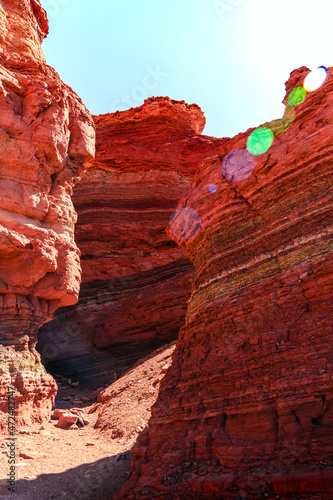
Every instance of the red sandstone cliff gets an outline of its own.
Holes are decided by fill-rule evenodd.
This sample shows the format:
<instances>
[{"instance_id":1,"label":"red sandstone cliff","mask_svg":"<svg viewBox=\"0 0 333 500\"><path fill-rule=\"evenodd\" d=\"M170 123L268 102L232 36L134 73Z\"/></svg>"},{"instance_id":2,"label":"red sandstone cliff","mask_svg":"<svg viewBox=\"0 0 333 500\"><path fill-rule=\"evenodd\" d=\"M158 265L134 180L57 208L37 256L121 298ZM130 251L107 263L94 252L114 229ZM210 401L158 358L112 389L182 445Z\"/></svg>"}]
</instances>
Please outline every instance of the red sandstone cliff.
<instances>
[{"instance_id":1,"label":"red sandstone cliff","mask_svg":"<svg viewBox=\"0 0 333 500\"><path fill-rule=\"evenodd\" d=\"M96 161L75 188L73 199L79 217L74 236L82 253L81 260L83 272L79 304L59 310L54 321L44 325L39 334L38 348L49 368L72 378L88 379L98 385L110 381L138 359L160 346L176 338L184 320L192 286L193 268L185 252L164 232L179 200L189 188L195 171L202 160L215 153L225 141L200 135L206 119L199 107L165 98L151 98L138 108L96 117Z\"/></svg>"},{"instance_id":2,"label":"red sandstone cliff","mask_svg":"<svg viewBox=\"0 0 333 500\"><path fill-rule=\"evenodd\" d=\"M0 146L1 150L0 169L0 326L0 427L6 427L8 413L6 388L10 385L16 389L17 424L49 418L57 384L46 372L35 349L38 328L51 318L58 307L73 304L77 301L81 273L78 249L74 241L74 226L76 216L71 199L72 187L85 166L93 160L95 135L92 117L74 92L61 81L57 73L45 63L41 43L48 31L47 17L38 0L4 0L0 6Z\"/></svg>"},{"instance_id":3,"label":"red sandstone cliff","mask_svg":"<svg viewBox=\"0 0 333 500\"><path fill-rule=\"evenodd\" d=\"M196 269L196 279L188 310L186 323L180 333L172 365L162 383L149 426L140 436L134 450L131 479L116 498L146 498L172 499L215 498L260 498L264 494L294 493L293 498L304 498L315 492L333 492L333 386L332 382L333 268L332 212L333 134L333 71L331 67L325 83L316 91L308 94L303 102L288 108L284 120L268 124L276 135L270 149L253 157L253 172L246 150L247 140L251 131L239 135L222 146L219 156L204 161L195 174L192 189L180 202L178 215L170 225L170 233L187 252ZM301 87L308 70L303 68L293 72L287 84L287 97L296 86ZM216 185L216 192L208 193L210 183ZM239 166L247 172L241 179ZM243 151L230 158L239 147Z\"/></svg>"}]
</instances>

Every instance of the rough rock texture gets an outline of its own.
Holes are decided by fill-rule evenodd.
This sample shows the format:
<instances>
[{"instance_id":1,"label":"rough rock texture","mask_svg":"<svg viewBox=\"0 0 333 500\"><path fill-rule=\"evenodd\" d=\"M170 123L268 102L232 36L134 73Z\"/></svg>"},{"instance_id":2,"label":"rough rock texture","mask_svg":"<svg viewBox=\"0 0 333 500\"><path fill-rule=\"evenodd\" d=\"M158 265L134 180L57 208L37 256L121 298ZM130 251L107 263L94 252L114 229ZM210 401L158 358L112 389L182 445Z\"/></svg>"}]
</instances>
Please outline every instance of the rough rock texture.
<instances>
[{"instance_id":1,"label":"rough rock texture","mask_svg":"<svg viewBox=\"0 0 333 500\"><path fill-rule=\"evenodd\" d=\"M27 423L49 417L56 389L56 383L46 372L35 349L38 328L46 321L50 320L57 307L73 304L77 301L80 279L79 251L74 242L74 226L76 216L71 199L73 185L84 166L93 160L95 132L92 118L77 96L70 88L64 85L55 71L46 65L40 44L48 31L47 17L38 0L4 0L0 5L0 229L0 428L6 425L8 416L7 387L11 384L16 390L16 423Z\"/></svg>"},{"instance_id":2,"label":"rough rock texture","mask_svg":"<svg viewBox=\"0 0 333 500\"><path fill-rule=\"evenodd\" d=\"M178 240L186 250L196 269L196 278L185 325L181 331L171 367L161 385L159 397L153 409L148 429L141 433L134 449L131 478L116 498L192 499L197 498L259 498L266 492L276 494L293 493L292 498L309 498L315 492L333 492L333 387L332 383L333 267L332 205L333 139L333 71L331 67L325 84L295 107L296 116L283 133L276 135L270 150L255 157L255 168L252 175L238 183L221 174L222 160L234 148L245 148L250 131L231 140L221 149L220 156L204 162L195 175L192 191L181 200L180 207L188 206L200 215L202 227L197 236L187 242ZM301 68L293 72L287 84L287 93L302 83L309 69ZM207 186L213 181L217 188L216 193L207 194Z\"/></svg>"},{"instance_id":3,"label":"rough rock texture","mask_svg":"<svg viewBox=\"0 0 333 500\"><path fill-rule=\"evenodd\" d=\"M201 136L205 120L199 107L165 98L151 98L138 108L96 117L96 161L75 188L73 200L79 216L75 231L76 241L82 253L81 260L83 273L80 299L77 305L59 310L54 321L44 326L40 331L38 348L50 370L97 385L112 380L137 360L158 347L176 338L185 318L187 303L190 296L194 269L186 254L166 233L166 228L179 200L189 188L195 170L202 160L217 152L224 140Z\"/></svg>"},{"instance_id":4,"label":"rough rock texture","mask_svg":"<svg viewBox=\"0 0 333 500\"><path fill-rule=\"evenodd\" d=\"M95 428L99 428L105 433L110 433L112 439L121 439L127 442L129 447L133 445L139 432L147 426L151 413L151 409L157 398L160 383L171 364L172 359L172 355L175 349L175 343L173 342L155 351L148 357L138 362L127 372L122 375L120 379L116 381L100 393L97 398L100 405L99 413Z\"/></svg>"}]
</instances>

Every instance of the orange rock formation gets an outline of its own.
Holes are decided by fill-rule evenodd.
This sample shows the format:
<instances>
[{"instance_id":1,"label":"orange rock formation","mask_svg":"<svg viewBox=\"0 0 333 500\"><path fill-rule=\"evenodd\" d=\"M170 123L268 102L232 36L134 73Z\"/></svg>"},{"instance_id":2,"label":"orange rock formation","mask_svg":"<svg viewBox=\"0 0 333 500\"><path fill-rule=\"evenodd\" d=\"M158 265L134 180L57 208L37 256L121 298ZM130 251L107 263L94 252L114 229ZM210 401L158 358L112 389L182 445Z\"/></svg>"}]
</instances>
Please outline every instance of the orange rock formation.
<instances>
[{"instance_id":1,"label":"orange rock formation","mask_svg":"<svg viewBox=\"0 0 333 500\"><path fill-rule=\"evenodd\" d=\"M190 187L195 170L203 160L217 152L225 140L201 135L206 120L198 106L160 97L148 99L140 108L95 117L96 129L96 161L75 188L73 198L78 217L75 233L76 241L81 251L82 281L79 304L58 310L54 321L44 325L39 334L38 348L49 368L70 377L95 381L96 386L107 383L136 361L158 347L176 338L185 318L187 303L190 296L194 269L185 253L166 233L166 228L179 200Z\"/></svg>"},{"instance_id":2,"label":"orange rock formation","mask_svg":"<svg viewBox=\"0 0 333 500\"><path fill-rule=\"evenodd\" d=\"M317 91L309 93L303 101L287 107L284 119L266 125L274 134L274 142L267 151L254 155L252 174L246 149L251 131L239 135L223 145L219 155L203 162L194 177L193 188L180 202L178 215L170 225L170 233L187 252L196 269L195 285L188 308L186 324L180 333L172 365L161 384L159 397L154 407L148 429L141 434L134 450L131 480L116 498L200 499L205 498L255 498L277 494L292 493L298 499L317 492L333 492L333 386L332 382L333 268L332 208L333 136L333 67L325 82ZM309 69L301 68L293 72L287 84L286 103L293 88L301 87ZM208 187L213 183L217 190L210 194ZM247 174L243 179L239 178L243 166ZM305 93L300 89L297 95L303 99Z\"/></svg>"},{"instance_id":3,"label":"orange rock formation","mask_svg":"<svg viewBox=\"0 0 333 500\"><path fill-rule=\"evenodd\" d=\"M7 386L15 387L17 423L27 423L49 417L56 389L56 383L46 372L35 349L38 328L46 321L50 320L57 307L76 303L78 296L81 272L78 249L74 241L74 227L76 216L71 199L73 185L86 165L93 161L95 142L94 124L91 116L75 93L61 81L57 73L45 63L41 43L48 31L47 17L38 0L6 0L0 4L0 145L1 149L0 174L0 355L1 362L0 401L0 426L5 427L7 420Z\"/></svg>"}]
</instances>

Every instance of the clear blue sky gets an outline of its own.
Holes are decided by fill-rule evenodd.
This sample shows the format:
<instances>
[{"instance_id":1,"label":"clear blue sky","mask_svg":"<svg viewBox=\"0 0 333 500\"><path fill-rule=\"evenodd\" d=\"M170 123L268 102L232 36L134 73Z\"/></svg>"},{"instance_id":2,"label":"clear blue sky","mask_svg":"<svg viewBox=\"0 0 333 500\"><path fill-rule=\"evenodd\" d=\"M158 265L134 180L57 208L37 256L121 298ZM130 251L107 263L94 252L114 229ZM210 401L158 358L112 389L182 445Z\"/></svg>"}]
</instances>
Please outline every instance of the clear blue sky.
<instances>
[{"instance_id":1,"label":"clear blue sky","mask_svg":"<svg viewBox=\"0 0 333 500\"><path fill-rule=\"evenodd\" d=\"M62 79L76 91L93 114L113 112L141 105L145 98L152 96L166 96L189 103L197 103L205 113L206 123L204 134L220 137L232 136L271 119L282 116L281 101L284 96L284 84L292 70L303 65L313 69L320 65L333 66L333 39L332 34L333 0L93 0L42 0L43 7L47 10L50 23L50 33L43 46L47 62L58 71Z\"/></svg>"}]
</instances>

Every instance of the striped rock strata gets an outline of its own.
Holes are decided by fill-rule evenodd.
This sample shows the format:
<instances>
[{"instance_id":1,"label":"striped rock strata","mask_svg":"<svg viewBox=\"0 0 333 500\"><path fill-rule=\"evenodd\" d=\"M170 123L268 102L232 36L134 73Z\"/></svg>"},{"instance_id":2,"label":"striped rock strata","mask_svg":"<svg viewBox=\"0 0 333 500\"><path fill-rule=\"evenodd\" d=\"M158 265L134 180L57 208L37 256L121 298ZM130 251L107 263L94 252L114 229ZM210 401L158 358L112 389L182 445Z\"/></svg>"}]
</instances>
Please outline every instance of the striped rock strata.
<instances>
[{"instance_id":1,"label":"striped rock strata","mask_svg":"<svg viewBox=\"0 0 333 500\"><path fill-rule=\"evenodd\" d=\"M185 248L196 269L195 285L189 304L186 325L181 329L172 365L161 384L159 397L154 407L148 429L141 433L134 449L131 478L116 498L136 499L157 498L161 499L254 498L289 493L294 498L310 498L313 493L333 492L333 386L332 382L333 268L332 186L333 180L333 67L325 83L294 108L294 116L290 123L271 122L271 130L282 129L267 152L257 155L252 175L238 182L222 174L222 163L230 152L238 148L245 149L250 131L231 140L221 148L220 156L204 161L196 173L192 191L181 200L179 208L187 206L200 216L201 229L197 234L192 225L192 240L181 241L176 223L174 229L175 239ZM293 72L287 84L287 94L302 83L309 70L301 68ZM213 182L217 192L210 194L207 188Z\"/></svg>"},{"instance_id":2,"label":"striped rock strata","mask_svg":"<svg viewBox=\"0 0 333 500\"><path fill-rule=\"evenodd\" d=\"M96 162L75 188L73 199L78 215L76 230L76 241L81 251L82 283L78 305L58 310L55 320L41 328L38 347L49 369L70 377L87 380L97 386L112 380L137 360L158 347L176 338L185 318L187 302L190 296L193 274L193 267L186 254L166 233L166 228L180 198L189 189L195 169L203 159L217 152L224 140L201 136L205 120L199 107L165 98L151 98L138 108L96 117Z\"/></svg>"},{"instance_id":3,"label":"striped rock strata","mask_svg":"<svg viewBox=\"0 0 333 500\"><path fill-rule=\"evenodd\" d=\"M77 217L71 200L72 188L84 166L93 160L95 135L92 117L74 92L61 81L57 73L45 63L41 43L48 31L47 17L38 0L5 0L0 3L0 184L0 419L0 428L6 427L8 412L7 396L8 386L15 388L16 424L49 418L57 384L46 372L35 349L38 328L45 322L51 319L56 308L77 302L80 282L80 271L79 251L74 242L74 225Z\"/></svg>"}]
</instances>

